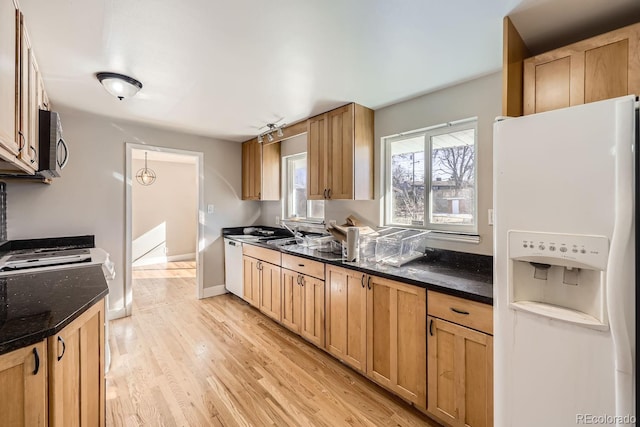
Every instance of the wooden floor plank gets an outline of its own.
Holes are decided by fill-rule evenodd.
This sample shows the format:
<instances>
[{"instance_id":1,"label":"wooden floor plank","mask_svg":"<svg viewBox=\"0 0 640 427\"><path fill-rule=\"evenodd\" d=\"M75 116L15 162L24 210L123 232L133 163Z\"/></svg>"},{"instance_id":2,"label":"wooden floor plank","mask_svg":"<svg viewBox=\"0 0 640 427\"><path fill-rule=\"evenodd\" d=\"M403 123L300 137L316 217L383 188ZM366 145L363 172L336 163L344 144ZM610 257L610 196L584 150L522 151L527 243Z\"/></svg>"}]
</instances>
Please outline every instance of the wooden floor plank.
<instances>
[{"instance_id":1,"label":"wooden floor plank","mask_svg":"<svg viewBox=\"0 0 640 427\"><path fill-rule=\"evenodd\" d=\"M195 263L179 262L134 268L133 286L134 298L133 316L112 321L110 325L112 362L107 378L107 426L342 426L439 426L405 402L382 389L332 357L276 323L231 294L200 300L195 299Z\"/></svg>"}]
</instances>

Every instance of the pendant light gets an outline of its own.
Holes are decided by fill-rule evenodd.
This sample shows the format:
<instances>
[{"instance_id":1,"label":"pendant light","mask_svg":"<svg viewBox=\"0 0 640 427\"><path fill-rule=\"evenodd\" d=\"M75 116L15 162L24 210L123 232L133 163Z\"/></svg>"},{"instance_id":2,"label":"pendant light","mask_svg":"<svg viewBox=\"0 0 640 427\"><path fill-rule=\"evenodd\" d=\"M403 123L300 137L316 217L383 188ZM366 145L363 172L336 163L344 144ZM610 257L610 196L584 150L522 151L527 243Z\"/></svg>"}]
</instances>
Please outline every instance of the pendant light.
<instances>
[{"instance_id":1,"label":"pendant light","mask_svg":"<svg viewBox=\"0 0 640 427\"><path fill-rule=\"evenodd\" d=\"M135 96L137 93L143 86L141 82L131 77L121 74L110 72L98 72L96 77L108 92L121 100Z\"/></svg>"},{"instance_id":2,"label":"pendant light","mask_svg":"<svg viewBox=\"0 0 640 427\"><path fill-rule=\"evenodd\" d=\"M145 162L144 167L137 171L136 175L136 179L141 185L148 186L154 183L156 179L156 175L155 172L147 167L147 152L145 152Z\"/></svg>"}]
</instances>

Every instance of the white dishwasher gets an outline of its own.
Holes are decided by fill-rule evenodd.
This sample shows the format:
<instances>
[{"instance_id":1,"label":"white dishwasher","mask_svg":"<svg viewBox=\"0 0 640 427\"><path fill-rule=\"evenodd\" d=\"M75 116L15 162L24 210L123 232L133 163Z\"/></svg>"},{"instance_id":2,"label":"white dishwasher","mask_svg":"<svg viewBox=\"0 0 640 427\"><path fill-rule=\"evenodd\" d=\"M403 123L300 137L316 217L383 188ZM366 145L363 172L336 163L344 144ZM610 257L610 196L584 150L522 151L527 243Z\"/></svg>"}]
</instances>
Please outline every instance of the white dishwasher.
<instances>
[{"instance_id":1,"label":"white dishwasher","mask_svg":"<svg viewBox=\"0 0 640 427\"><path fill-rule=\"evenodd\" d=\"M225 286L227 290L241 298L243 297L243 260L242 243L230 239L224 238L225 252Z\"/></svg>"}]
</instances>

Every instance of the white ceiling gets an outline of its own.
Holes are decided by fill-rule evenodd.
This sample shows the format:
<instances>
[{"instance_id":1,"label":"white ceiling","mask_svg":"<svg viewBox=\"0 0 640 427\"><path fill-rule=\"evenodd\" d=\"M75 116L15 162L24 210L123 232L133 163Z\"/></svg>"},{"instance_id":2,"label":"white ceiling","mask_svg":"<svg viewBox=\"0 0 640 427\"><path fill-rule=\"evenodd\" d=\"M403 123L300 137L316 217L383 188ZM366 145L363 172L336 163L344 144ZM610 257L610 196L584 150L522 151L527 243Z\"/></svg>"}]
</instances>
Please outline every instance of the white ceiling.
<instances>
[{"instance_id":1,"label":"white ceiling","mask_svg":"<svg viewBox=\"0 0 640 427\"><path fill-rule=\"evenodd\" d=\"M500 70L502 65L502 17L509 14L532 51L557 44L558 39L569 40L640 20L640 0L232 0L19 0L51 102L96 113L228 140L243 141L256 136L267 122L291 123L353 101L374 109ZM120 101L107 93L94 77L98 71L121 72L142 81L144 87L136 97Z\"/></svg>"}]
</instances>

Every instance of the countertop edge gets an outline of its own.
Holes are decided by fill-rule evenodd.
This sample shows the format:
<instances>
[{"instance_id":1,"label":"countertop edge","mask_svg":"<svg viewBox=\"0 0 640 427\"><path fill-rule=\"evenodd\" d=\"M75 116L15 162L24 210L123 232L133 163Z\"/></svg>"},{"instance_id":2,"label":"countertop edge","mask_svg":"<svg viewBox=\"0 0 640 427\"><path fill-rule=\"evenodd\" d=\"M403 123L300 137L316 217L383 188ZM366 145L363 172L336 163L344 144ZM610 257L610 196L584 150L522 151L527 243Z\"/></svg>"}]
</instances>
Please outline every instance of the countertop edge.
<instances>
[{"instance_id":1,"label":"countertop edge","mask_svg":"<svg viewBox=\"0 0 640 427\"><path fill-rule=\"evenodd\" d=\"M306 254L289 251L270 245L259 242L239 242L268 249L284 254L288 254L339 267L374 275L431 290L489 305L493 305L493 296L489 297L482 295L466 291L432 283L414 280L401 276L391 274L341 261L325 259ZM223 237L229 238L227 235Z\"/></svg>"},{"instance_id":2,"label":"countertop edge","mask_svg":"<svg viewBox=\"0 0 640 427\"><path fill-rule=\"evenodd\" d=\"M15 350L38 343L47 338L54 335L59 332L93 306L108 295L108 289L105 289L93 298L80 306L78 309L57 324L49 328L40 330L36 332L13 339L13 340L0 343L0 356Z\"/></svg>"}]
</instances>

